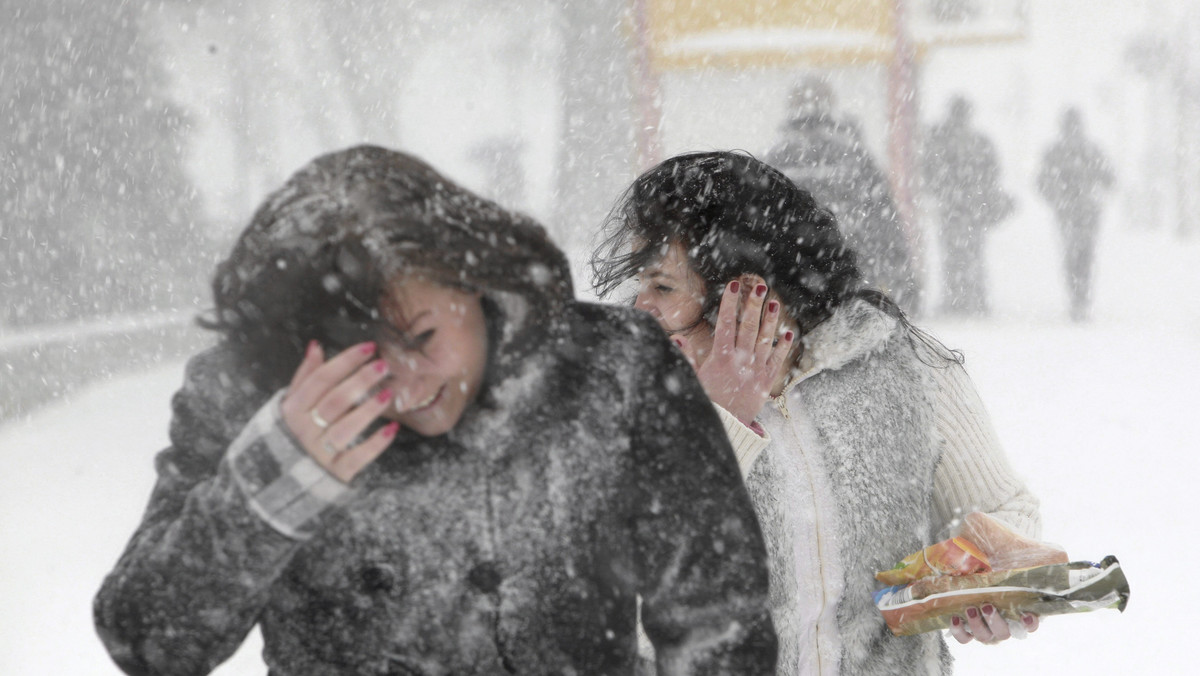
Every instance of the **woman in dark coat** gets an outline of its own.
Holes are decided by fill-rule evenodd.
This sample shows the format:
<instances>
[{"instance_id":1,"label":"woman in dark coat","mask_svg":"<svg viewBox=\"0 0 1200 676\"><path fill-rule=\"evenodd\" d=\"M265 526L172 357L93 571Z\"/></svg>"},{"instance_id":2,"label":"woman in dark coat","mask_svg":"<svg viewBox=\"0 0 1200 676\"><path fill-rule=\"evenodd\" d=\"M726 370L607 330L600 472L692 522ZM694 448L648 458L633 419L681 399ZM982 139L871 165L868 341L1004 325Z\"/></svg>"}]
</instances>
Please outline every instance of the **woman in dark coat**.
<instances>
[{"instance_id":1,"label":"woman in dark coat","mask_svg":"<svg viewBox=\"0 0 1200 676\"><path fill-rule=\"evenodd\" d=\"M158 482L140 526L95 599L96 628L115 661L130 674L203 674L230 656L255 624L261 627L270 674L623 674L635 668L637 603L658 656L658 674L771 673L776 643L766 604L765 552L755 517L721 424L690 368L647 316L631 310L573 302L566 260L536 224L469 193L411 156L366 145L316 158L266 200L214 278L216 346L192 358L174 404L170 446L157 456Z\"/></svg>"}]
</instances>

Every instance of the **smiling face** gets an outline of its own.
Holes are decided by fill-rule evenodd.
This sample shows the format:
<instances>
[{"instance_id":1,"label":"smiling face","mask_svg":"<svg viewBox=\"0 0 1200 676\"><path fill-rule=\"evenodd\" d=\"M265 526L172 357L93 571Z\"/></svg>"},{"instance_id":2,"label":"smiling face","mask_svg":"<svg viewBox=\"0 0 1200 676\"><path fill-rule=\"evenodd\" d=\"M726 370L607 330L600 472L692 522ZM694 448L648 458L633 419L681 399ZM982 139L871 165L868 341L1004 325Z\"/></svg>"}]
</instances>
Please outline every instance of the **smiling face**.
<instances>
[{"instance_id":1,"label":"smiling face","mask_svg":"<svg viewBox=\"0 0 1200 676\"><path fill-rule=\"evenodd\" d=\"M706 283L690 266L683 245L677 242L671 244L661 258L647 266L638 276L638 292L634 307L649 312L666 332L683 334L695 349L697 360L701 362L709 353L713 342L711 325L701 319L706 290Z\"/></svg>"},{"instance_id":2,"label":"smiling face","mask_svg":"<svg viewBox=\"0 0 1200 676\"><path fill-rule=\"evenodd\" d=\"M396 281L382 303L383 316L399 331L402 338L381 342L380 353L389 366L391 374L386 384L395 393L392 407L383 415L396 421L424 436L435 436L451 431L478 395L487 365L488 345L487 327L479 294L444 286L421 277L409 276Z\"/></svg>"}]
</instances>

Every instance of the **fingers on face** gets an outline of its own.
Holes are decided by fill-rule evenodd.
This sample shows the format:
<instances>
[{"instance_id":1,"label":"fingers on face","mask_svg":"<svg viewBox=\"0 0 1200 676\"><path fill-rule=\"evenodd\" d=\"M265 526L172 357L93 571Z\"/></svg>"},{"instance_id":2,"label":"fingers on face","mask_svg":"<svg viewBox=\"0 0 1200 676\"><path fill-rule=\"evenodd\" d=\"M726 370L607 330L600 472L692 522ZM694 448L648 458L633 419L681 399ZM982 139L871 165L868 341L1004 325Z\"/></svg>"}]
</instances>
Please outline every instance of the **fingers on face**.
<instances>
[{"instance_id":1,"label":"fingers on face","mask_svg":"<svg viewBox=\"0 0 1200 676\"><path fill-rule=\"evenodd\" d=\"M297 390L288 394L296 398L296 404L314 410L320 418L331 423L335 422L364 397L367 392L387 375L387 364L381 360L370 361L375 351L375 343L369 342L349 348L312 371L310 375L299 384Z\"/></svg>"},{"instance_id":2,"label":"fingers on face","mask_svg":"<svg viewBox=\"0 0 1200 676\"><path fill-rule=\"evenodd\" d=\"M714 328L714 351L735 347L738 327L738 313L742 286L740 280L733 280L725 285L718 311L717 324Z\"/></svg>"},{"instance_id":3,"label":"fingers on face","mask_svg":"<svg viewBox=\"0 0 1200 676\"><path fill-rule=\"evenodd\" d=\"M301 383L317 369L323 362L323 350L320 345L316 340L311 340L308 345L301 363L294 375L289 385L289 392L295 392Z\"/></svg>"},{"instance_id":4,"label":"fingers on face","mask_svg":"<svg viewBox=\"0 0 1200 676\"><path fill-rule=\"evenodd\" d=\"M381 455L399 430L399 423L393 421L376 431L369 437L361 442L334 454L327 466L330 472L340 480L347 483L363 469Z\"/></svg>"},{"instance_id":5,"label":"fingers on face","mask_svg":"<svg viewBox=\"0 0 1200 676\"><path fill-rule=\"evenodd\" d=\"M769 316L764 316L764 305L767 301L768 286L761 276L746 274L726 284L719 309L714 339L716 343L748 350L756 350L764 329L763 324L773 319ZM770 333L773 341L773 328L772 326Z\"/></svg>"},{"instance_id":6,"label":"fingers on face","mask_svg":"<svg viewBox=\"0 0 1200 676\"><path fill-rule=\"evenodd\" d=\"M770 351L767 361L767 369L769 373L774 374L778 372L784 365L792 351L795 340L795 334L790 328L779 335L773 347L770 345L774 338L767 338L767 347Z\"/></svg>"},{"instance_id":7,"label":"fingers on face","mask_svg":"<svg viewBox=\"0 0 1200 676\"><path fill-rule=\"evenodd\" d=\"M763 278L756 275L743 275L741 279L741 296L742 306L739 318L739 324L737 341L738 346L756 350L760 337L760 330L763 318L763 307L767 296L768 288Z\"/></svg>"},{"instance_id":8,"label":"fingers on face","mask_svg":"<svg viewBox=\"0 0 1200 676\"><path fill-rule=\"evenodd\" d=\"M391 404L394 393L390 388L385 388L374 395L353 406L333 424L328 428L324 436L324 440L333 443L337 449L343 450L349 447L375 419L379 417ZM372 364L362 368L366 369L374 368Z\"/></svg>"}]
</instances>

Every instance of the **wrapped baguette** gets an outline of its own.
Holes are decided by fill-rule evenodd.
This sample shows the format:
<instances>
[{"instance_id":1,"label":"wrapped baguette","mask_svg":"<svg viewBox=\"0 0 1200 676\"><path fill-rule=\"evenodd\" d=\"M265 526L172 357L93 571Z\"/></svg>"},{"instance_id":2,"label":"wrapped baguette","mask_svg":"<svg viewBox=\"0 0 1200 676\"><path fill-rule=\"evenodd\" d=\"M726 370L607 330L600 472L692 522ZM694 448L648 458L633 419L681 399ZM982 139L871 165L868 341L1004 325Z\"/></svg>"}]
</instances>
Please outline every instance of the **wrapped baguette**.
<instances>
[{"instance_id":1,"label":"wrapped baguette","mask_svg":"<svg viewBox=\"0 0 1200 676\"><path fill-rule=\"evenodd\" d=\"M893 635L904 636L949 628L952 616L964 614L966 607L978 607L986 603L993 604L1002 615L1015 618L1027 612L1045 616L1083 612L1111 608L1124 611L1129 597L1129 585L1116 557L1108 556L1099 563L1081 561L958 576L927 577L907 585L888 587L875 592L875 603Z\"/></svg>"},{"instance_id":2,"label":"wrapped baguette","mask_svg":"<svg viewBox=\"0 0 1200 676\"><path fill-rule=\"evenodd\" d=\"M1026 612L1049 615L1108 608L1124 610L1129 594L1128 584L1115 557L1107 557L1100 563L1070 562L1063 548L1022 536L997 519L976 511L964 517L959 535L927 547L906 557L892 569L878 572L875 578L889 586L875 593L876 604L894 635L902 636L948 628L953 615L962 615L966 608L991 603L1005 616L1015 618Z\"/></svg>"}]
</instances>

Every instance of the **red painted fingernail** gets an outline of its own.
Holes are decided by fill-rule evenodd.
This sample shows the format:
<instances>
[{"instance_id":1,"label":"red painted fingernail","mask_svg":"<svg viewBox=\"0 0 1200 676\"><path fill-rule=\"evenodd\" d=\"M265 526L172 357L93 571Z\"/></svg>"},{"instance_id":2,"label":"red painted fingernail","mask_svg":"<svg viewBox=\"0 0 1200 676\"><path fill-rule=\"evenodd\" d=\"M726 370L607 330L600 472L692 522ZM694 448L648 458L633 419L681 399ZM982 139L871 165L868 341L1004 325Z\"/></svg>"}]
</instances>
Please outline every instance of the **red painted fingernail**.
<instances>
[{"instance_id":1,"label":"red painted fingernail","mask_svg":"<svg viewBox=\"0 0 1200 676\"><path fill-rule=\"evenodd\" d=\"M989 616L992 615L995 610L992 605L985 605L982 607L982 611L984 614Z\"/></svg>"},{"instance_id":2,"label":"red painted fingernail","mask_svg":"<svg viewBox=\"0 0 1200 676\"><path fill-rule=\"evenodd\" d=\"M372 354L375 352L376 346L375 342L371 341L362 344L359 348L362 354Z\"/></svg>"},{"instance_id":3,"label":"red painted fingernail","mask_svg":"<svg viewBox=\"0 0 1200 676\"><path fill-rule=\"evenodd\" d=\"M683 348L683 342L681 339L677 338L671 338L671 340L672 344L681 349Z\"/></svg>"},{"instance_id":4,"label":"red painted fingernail","mask_svg":"<svg viewBox=\"0 0 1200 676\"><path fill-rule=\"evenodd\" d=\"M379 360L373 364L373 368L376 373L383 374L388 371L388 367L385 361Z\"/></svg>"},{"instance_id":5,"label":"red painted fingernail","mask_svg":"<svg viewBox=\"0 0 1200 676\"><path fill-rule=\"evenodd\" d=\"M960 625L962 621L958 616L953 616L952 619L952 624L956 627Z\"/></svg>"},{"instance_id":6,"label":"red painted fingernail","mask_svg":"<svg viewBox=\"0 0 1200 676\"><path fill-rule=\"evenodd\" d=\"M774 301L769 301L767 306L768 312L773 313L777 312L779 307L779 302L772 300Z\"/></svg>"},{"instance_id":7,"label":"red painted fingernail","mask_svg":"<svg viewBox=\"0 0 1200 676\"><path fill-rule=\"evenodd\" d=\"M755 287L754 293L755 293L756 297L764 297L768 287L764 284L760 284Z\"/></svg>"},{"instance_id":8,"label":"red painted fingernail","mask_svg":"<svg viewBox=\"0 0 1200 676\"><path fill-rule=\"evenodd\" d=\"M978 611L975 607L971 607L967 609L967 614L970 619L975 619L978 615Z\"/></svg>"},{"instance_id":9,"label":"red painted fingernail","mask_svg":"<svg viewBox=\"0 0 1200 676\"><path fill-rule=\"evenodd\" d=\"M392 422L385 426L382 432L385 438L391 438L395 436L398 431L400 426L398 422Z\"/></svg>"},{"instance_id":10,"label":"red painted fingernail","mask_svg":"<svg viewBox=\"0 0 1200 676\"><path fill-rule=\"evenodd\" d=\"M733 293L738 293L740 289L740 285L738 281L734 280L729 283L729 291Z\"/></svg>"},{"instance_id":11,"label":"red painted fingernail","mask_svg":"<svg viewBox=\"0 0 1200 676\"><path fill-rule=\"evenodd\" d=\"M308 344L306 350L310 354L315 353L319 346L318 341L314 339L311 339Z\"/></svg>"},{"instance_id":12,"label":"red painted fingernail","mask_svg":"<svg viewBox=\"0 0 1200 676\"><path fill-rule=\"evenodd\" d=\"M787 330L784 335L784 340L787 341L792 341L794 336L793 331L789 330Z\"/></svg>"},{"instance_id":13,"label":"red painted fingernail","mask_svg":"<svg viewBox=\"0 0 1200 676\"><path fill-rule=\"evenodd\" d=\"M1029 615L1024 615L1022 619L1024 624L1027 625L1032 626L1034 620L1033 616Z\"/></svg>"},{"instance_id":14,"label":"red painted fingernail","mask_svg":"<svg viewBox=\"0 0 1200 676\"><path fill-rule=\"evenodd\" d=\"M392 398L393 394L391 389L386 388L380 392L375 396L378 402L382 403L386 402Z\"/></svg>"}]
</instances>

